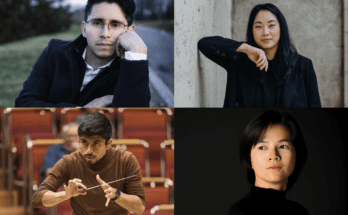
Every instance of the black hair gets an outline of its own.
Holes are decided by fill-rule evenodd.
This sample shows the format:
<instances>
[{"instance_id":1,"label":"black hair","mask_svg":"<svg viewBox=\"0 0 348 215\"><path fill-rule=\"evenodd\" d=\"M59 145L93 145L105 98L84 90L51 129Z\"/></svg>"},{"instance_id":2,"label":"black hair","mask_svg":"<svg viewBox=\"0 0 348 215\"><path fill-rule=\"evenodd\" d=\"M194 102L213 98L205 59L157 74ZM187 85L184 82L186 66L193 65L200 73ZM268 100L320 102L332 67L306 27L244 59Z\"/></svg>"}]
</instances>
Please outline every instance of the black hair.
<instances>
[{"instance_id":1,"label":"black hair","mask_svg":"<svg viewBox=\"0 0 348 215\"><path fill-rule=\"evenodd\" d=\"M93 5L98 4L105 2L110 3L116 3L122 10L128 23L128 24L126 25L131 26L133 22L134 14L136 7L134 0L88 0L87 4L85 8L85 15L84 19L86 22L88 17L91 13Z\"/></svg>"},{"instance_id":2,"label":"black hair","mask_svg":"<svg viewBox=\"0 0 348 215\"><path fill-rule=\"evenodd\" d=\"M106 140L105 145L107 141L111 139L112 133L112 128L111 123L107 117L103 114L98 112L99 113L93 113L87 114L78 128L78 134L81 138L82 135L89 137L96 135L101 136L101 137Z\"/></svg>"},{"instance_id":3,"label":"black hair","mask_svg":"<svg viewBox=\"0 0 348 215\"><path fill-rule=\"evenodd\" d=\"M253 33L253 25L256 17L258 13L262 10L268 10L276 16L280 26L280 38L277 50L274 58L274 62L276 65L275 74L278 80L278 85L287 84L292 76L296 78L298 71L299 71L297 67L301 66L303 69L303 65L299 58L297 50L291 38L285 18L279 9L274 5L270 3L266 4L259 4L254 7L251 12L248 23L246 38L248 44L254 47L260 48L255 41ZM254 71L252 75L261 83L263 82L264 78L264 71L259 71L259 69L255 67L250 67L254 64L249 65L248 71Z\"/></svg>"},{"instance_id":4,"label":"black hair","mask_svg":"<svg viewBox=\"0 0 348 215\"><path fill-rule=\"evenodd\" d=\"M296 154L296 161L295 168L292 174L288 177L287 190L290 190L298 178L301 171L305 163L307 156L307 149L299 126L294 118L290 114L282 112L271 111L267 111L262 114L251 121L244 130L240 144L240 149L239 154L242 165L247 174L248 183L255 184L255 174L251 166L251 160L250 156L251 150L264 136L267 129L270 125L280 124L285 126L288 130L291 136L291 142L295 148Z\"/></svg>"}]
</instances>

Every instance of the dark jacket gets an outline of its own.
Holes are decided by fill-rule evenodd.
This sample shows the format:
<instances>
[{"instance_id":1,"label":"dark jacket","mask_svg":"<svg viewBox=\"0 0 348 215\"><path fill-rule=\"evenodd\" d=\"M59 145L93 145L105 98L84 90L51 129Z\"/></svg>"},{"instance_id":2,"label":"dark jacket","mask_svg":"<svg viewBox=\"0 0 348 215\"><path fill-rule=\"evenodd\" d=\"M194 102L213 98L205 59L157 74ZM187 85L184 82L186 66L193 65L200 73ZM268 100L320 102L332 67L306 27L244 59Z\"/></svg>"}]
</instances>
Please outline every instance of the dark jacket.
<instances>
[{"instance_id":1,"label":"dark jacket","mask_svg":"<svg viewBox=\"0 0 348 215\"><path fill-rule=\"evenodd\" d=\"M247 54L236 52L236 51L243 42L239 42L232 40L216 36L203 38L198 43L198 49L208 58L224 68L227 72L227 84L224 105L224 107L252 107L255 92L256 80L249 79L245 78L245 73L243 64L248 63L256 64L247 57ZM311 60L300 55L298 60L302 61L304 68L296 78L292 78L288 83L283 86L280 92L276 107L288 108L307 107L321 107L316 75L314 71L313 65Z\"/></svg>"},{"instance_id":2,"label":"dark jacket","mask_svg":"<svg viewBox=\"0 0 348 215\"><path fill-rule=\"evenodd\" d=\"M124 59L116 58L109 67L102 69L98 75L90 82L86 85L84 89L80 92L86 69L86 65L82 55L84 50L87 45L87 40L81 35L73 41L65 41L56 39L52 39L36 61L28 78L23 84L23 88L15 103L15 107L66 107L83 106L95 99L108 95L114 95L112 103L112 107L148 107L150 99L148 61L129 61Z\"/></svg>"}]
</instances>

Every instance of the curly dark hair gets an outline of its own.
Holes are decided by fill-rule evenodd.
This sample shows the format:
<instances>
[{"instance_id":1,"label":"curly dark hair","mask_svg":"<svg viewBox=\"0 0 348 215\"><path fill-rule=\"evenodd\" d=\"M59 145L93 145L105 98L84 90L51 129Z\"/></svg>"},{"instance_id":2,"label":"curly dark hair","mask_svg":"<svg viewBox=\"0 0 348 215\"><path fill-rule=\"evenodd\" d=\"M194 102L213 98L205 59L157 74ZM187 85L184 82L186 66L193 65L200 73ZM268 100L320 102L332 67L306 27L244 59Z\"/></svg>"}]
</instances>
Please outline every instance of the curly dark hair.
<instances>
[{"instance_id":1,"label":"curly dark hair","mask_svg":"<svg viewBox=\"0 0 348 215\"><path fill-rule=\"evenodd\" d=\"M111 139L112 133L112 127L111 123L107 117L104 114L100 113L91 113L87 115L86 116L78 128L78 135L81 136L83 135L89 137L96 135L103 137L104 138L106 142Z\"/></svg>"}]
</instances>

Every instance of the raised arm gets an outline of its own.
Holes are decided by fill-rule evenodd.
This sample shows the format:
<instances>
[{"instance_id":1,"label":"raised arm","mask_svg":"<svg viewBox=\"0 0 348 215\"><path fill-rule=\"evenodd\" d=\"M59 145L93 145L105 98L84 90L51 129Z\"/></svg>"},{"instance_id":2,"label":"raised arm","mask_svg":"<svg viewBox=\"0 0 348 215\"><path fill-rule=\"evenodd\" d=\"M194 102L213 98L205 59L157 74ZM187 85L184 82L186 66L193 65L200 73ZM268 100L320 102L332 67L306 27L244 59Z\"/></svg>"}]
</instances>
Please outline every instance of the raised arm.
<instances>
[{"instance_id":1,"label":"raised arm","mask_svg":"<svg viewBox=\"0 0 348 215\"><path fill-rule=\"evenodd\" d=\"M151 96L149 88L149 67L147 57L147 47L143 41L139 36L134 30L129 30L121 35L117 41L116 45L116 49L117 55L122 58L120 72L118 82L114 90L114 95L112 103L112 107L149 107L149 104ZM125 52L129 52L129 59L127 59L127 54L125 57Z\"/></svg>"},{"instance_id":2,"label":"raised arm","mask_svg":"<svg viewBox=\"0 0 348 215\"><path fill-rule=\"evenodd\" d=\"M82 183L81 179L75 179L68 181L67 165L64 157L58 161L54 166L51 171L49 175L40 185L38 189L34 194L32 198L33 208L45 207L49 207L60 203L72 197L80 195L81 193L78 193L76 188L79 186L86 188ZM62 184L69 184L64 186L65 190L66 191L56 192ZM82 193L84 195L87 193Z\"/></svg>"},{"instance_id":3,"label":"raised arm","mask_svg":"<svg viewBox=\"0 0 348 215\"><path fill-rule=\"evenodd\" d=\"M206 37L201 39L198 43L198 49L207 57L219 65L225 68L232 60L237 60L239 57L239 53L243 53L247 55L250 60L256 64L256 66L260 68L260 70L264 69L268 70L268 62L265 54L263 50L249 45L247 43L235 41L235 40L223 38L219 36L212 37Z\"/></svg>"},{"instance_id":4,"label":"raised arm","mask_svg":"<svg viewBox=\"0 0 348 215\"><path fill-rule=\"evenodd\" d=\"M42 205L45 207L50 207L58 204L73 197L75 197L80 195L84 195L88 194L86 192L82 193L81 194L78 190L79 185L80 186L86 189L88 188L80 182L82 182L82 180L80 179L72 179L74 180L69 180L69 182L68 186L64 185L64 187L65 191L58 192L48 191L45 193L44 194L42 200Z\"/></svg>"}]
</instances>

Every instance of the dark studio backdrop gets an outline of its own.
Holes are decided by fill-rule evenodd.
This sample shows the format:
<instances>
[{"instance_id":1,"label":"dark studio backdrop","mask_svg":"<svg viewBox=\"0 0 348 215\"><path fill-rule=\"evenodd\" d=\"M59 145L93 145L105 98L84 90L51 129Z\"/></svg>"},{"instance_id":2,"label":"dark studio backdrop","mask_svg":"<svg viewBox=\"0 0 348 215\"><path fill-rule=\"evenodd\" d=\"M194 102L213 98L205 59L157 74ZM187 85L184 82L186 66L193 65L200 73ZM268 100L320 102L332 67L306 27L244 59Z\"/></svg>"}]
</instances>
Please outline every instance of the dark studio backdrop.
<instances>
[{"instance_id":1,"label":"dark studio backdrop","mask_svg":"<svg viewBox=\"0 0 348 215\"><path fill-rule=\"evenodd\" d=\"M226 215L231 205L246 195L252 186L247 182L246 175L239 161L239 145L242 133L244 129L250 121L267 109L187 109L176 109L175 124L176 135L175 140L176 145L175 156L175 180L176 184L175 197L175 212L180 215L193 214ZM347 140L347 128L346 124L347 118L344 114L348 110L340 109L275 109L290 113L298 122L304 137L308 152L307 161L299 178L291 190L287 192L286 199L296 201L305 207L310 214L320 215L329 214L346 214L347 197L346 199L346 182L345 147L343 143Z\"/></svg>"}]
</instances>

